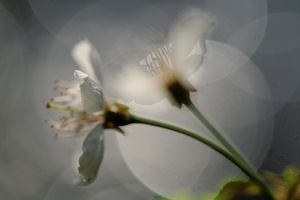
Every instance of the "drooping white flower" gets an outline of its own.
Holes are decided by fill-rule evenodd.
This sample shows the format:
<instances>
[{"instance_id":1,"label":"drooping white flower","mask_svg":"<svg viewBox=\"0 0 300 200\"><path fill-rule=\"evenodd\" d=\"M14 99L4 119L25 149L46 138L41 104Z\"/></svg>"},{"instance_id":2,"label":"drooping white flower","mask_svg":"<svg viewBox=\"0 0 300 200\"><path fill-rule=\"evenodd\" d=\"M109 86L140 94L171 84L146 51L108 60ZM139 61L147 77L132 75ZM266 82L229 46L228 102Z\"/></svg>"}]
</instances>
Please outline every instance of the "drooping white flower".
<instances>
[{"instance_id":1,"label":"drooping white flower","mask_svg":"<svg viewBox=\"0 0 300 200\"><path fill-rule=\"evenodd\" d=\"M127 107L116 103L110 104L104 101L101 83L101 79L98 79L94 72L96 68L100 69L100 58L96 50L87 39L84 39L75 45L72 51L72 56L81 68L89 72L97 81L93 80L89 75L76 69L73 75L82 82L79 84L71 84L64 81L57 81L56 90L60 91L60 96L52 99L47 105L48 108L51 108L56 110L65 111L66 115L60 118L61 121L47 120L51 127L56 129L57 131L55 135L58 138L69 138L81 136L86 136L82 145L82 152L78 162L78 170L79 180L78 184L83 185L88 185L96 178L104 153L104 129L109 128L115 129L123 133L123 131L117 126L121 125L125 125L128 121L126 113L128 109Z\"/></svg>"},{"instance_id":2,"label":"drooping white flower","mask_svg":"<svg viewBox=\"0 0 300 200\"><path fill-rule=\"evenodd\" d=\"M92 182L96 176L103 157L104 147L103 123L105 122L105 111L103 98L100 90L95 82L84 73L76 70L73 75L82 81L80 85L76 84L75 87L66 88L61 92L61 96L53 98L52 102L48 103L48 107L57 110L66 111L67 115L63 116L60 122L56 122L52 120L48 120L52 127L58 130L55 136L58 138L69 138L86 135L82 147L82 154L79 159L78 173L79 173L80 180L79 184L86 185ZM59 101L64 98L66 101Z\"/></svg>"},{"instance_id":3,"label":"drooping white flower","mask_svg":"<svg viewBox=\"0 0 300 200\"><path fill-rule=\"evenodd\" d=\"M206 49L205 41L209 35L214 24L213 19L208 15L195 10L190 10L181 16L170 31L169 36L169 40L165 44L159 43L155 43L151 44L151 53L144 58L143 60L136 64L131 63L125 66L118 79L117 88L120 95L126 100L133 100L138 103L147 104L157 102L165 97L174 105L180 107L180 103L173 99L172 94L170 94L170 88L172 84L176 84L188 91L195 91L195 88L188 82L187 78L197 70L202 65L207 48Z\"/></svg>"}]
</instances>

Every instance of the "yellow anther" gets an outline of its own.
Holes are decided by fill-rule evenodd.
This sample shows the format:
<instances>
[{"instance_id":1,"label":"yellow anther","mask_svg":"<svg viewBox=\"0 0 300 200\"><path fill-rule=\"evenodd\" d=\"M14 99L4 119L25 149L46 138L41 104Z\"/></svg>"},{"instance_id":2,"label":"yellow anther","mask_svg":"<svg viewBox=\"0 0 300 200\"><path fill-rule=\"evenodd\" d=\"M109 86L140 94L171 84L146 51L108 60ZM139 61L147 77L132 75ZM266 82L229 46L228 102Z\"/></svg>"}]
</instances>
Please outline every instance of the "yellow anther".
<instances>
[{"instance_id":1,"label":"yellow anther","mask_svg":"<svg viewBox=\"0 0 300 200\"><path fill-rule=\"evenodd\" d=\"M61 106L50 102L48 103L47 104L47 108L48 108L61 111L75 111L75 110L71 108L73 107L67 106L69 107Z\"/></svg>"}]
</instances>

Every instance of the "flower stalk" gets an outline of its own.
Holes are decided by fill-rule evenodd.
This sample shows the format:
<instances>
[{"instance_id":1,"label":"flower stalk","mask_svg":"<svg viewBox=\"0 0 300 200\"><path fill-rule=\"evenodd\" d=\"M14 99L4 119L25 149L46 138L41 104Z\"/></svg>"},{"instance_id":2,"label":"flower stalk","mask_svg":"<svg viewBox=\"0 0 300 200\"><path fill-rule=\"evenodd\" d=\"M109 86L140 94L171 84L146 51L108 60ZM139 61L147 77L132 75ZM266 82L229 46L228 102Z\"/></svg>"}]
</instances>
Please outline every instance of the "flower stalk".
<instances>
[{"instance_id":1,"label":"flower stalk","mask_svg":"<svg viewBox=\"0 0 300 200\"><path fill-rule=\"evenodd\" d=\"M221 154L237 166L246 174L250 177L252 177L251 173L243 166L227 151L223 148L211 141L193 132L187 130L183 128L173 125L159 121L154 120L141 117L131 114L130 113L131 123L139 123L141 124L154 126L174 131L180 133L196 140L210 147L216 151Z\"/></svg>"},{"instance_id":2,"label":"flower stalk","mask_svg":"<svg viewBox=\"0 0 300 200\"><path fill-rule=\"evenodd\" d=\"M265 194L272 197L269 186L261 177L256 171L251 163L238 148L232 141L228 138L226 133L220 129L217 129L201 112L193 103L190 98L190 94L191 90L179 81L181 79L175 79L171 84L166 87L167 90L171 96L171 98L179 105L179 109L183 104L189 109L206 128L227 150L231 156L230 158L231 162L233 160L238 164L237 166L245 172L246 170L246 174L260 186ZM209 145L209 146L218 151L215 147ZM227 158L230 159L222 153L224 152L219 152ZM200 142L204 142L203 140Z\"/></svg>"},{"instance_id":3,"label":"flower stalk","mask_svg":"<svg viewBox=\"0 0 300 200\"><path fill-rule=\"evenodd\" d=\"M265 193L273 199L269 187L258 174L247 165L242 159L231 153L230 153L222 147L221 147L213 142L197 134L182 128L166 123L159 121L149 119L140 117L132 114L130 114L130 116L132 123L138 123L160 127L180 133L194 139L208 146L225 157L229 160L239 168L250 178L258 184L262 189L264 193ZM211 125L212 126L209 122L206 123Z\"/></svg>"},{"instance_id":4,"label":"flower stalk","mask_svg":"<svg viewBox=\"0 0 300 200\"><path fill-rule=\"evenodd\" d=\"M188 101L184 102L184 104L197 118L215 137L230 153L236 162L238 162L240 167L241 166L247 169L247 172L252 175L250 177L247 173L247 175L259 185L265 193L273 199L270 191L270 187L262 178L256 171L251 163L245 156L231 140L227 137L226 133L219 129L219 130L209 121L193 103L190 99Z\"/></svg>"}]
</instances>

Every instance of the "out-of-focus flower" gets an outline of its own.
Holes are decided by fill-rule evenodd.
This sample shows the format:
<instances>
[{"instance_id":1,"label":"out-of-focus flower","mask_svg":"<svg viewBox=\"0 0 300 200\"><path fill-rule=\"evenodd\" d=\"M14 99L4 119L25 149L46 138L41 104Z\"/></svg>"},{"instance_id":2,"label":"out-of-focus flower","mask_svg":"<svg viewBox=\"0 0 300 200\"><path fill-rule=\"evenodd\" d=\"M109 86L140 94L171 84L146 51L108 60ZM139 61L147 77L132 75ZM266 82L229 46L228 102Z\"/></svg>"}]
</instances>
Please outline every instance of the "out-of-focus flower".
<instances>
[{"instance_id":1,"label":"out-of-focus flower","mask_svg":"<svg viewBox=\"0 0 300 200\"><path fill-rule=\"evenodd\" d=\"M54 134L58 138L71 138L86 135L82 147L82 154L79 159L78 171L80 180L79 185L86 185L92 182L96 178L100 164L103 158L104 150L104 138L103 131L107 128L112 128L124 133L119 127L121 125L126 125L130 120L127 113L128 107L117 103L108 103L104 101L103 95L98 83L97 83L86 74L78 70L75 70L74 75L77 79L81 80L81 83L73 85L64 81L57 81L56 90L60 91L60 96L52 99L47 105L47 107L56 110L63 111L67 114L60 118L59 122L52 120L47 120L51 127L58 131ZM79 65L83 68L87 66L93 67L91 60L92 56L97 57L97 51L90 51L92 48L87 40L83 40L74 47L73 52ZM76 57L77 53L84 51L80 58ZM92 74L92 68L84 68Z\"/></svg>"},{"instance_id":2,"label":"out-of-focus flower","mask_svg":"<svg viewBox=\"0 0 300 200\"><path fill-rule=\"evenodd\" d=\"M153 42L151 45L151 53L136 65L130 64L124 67L124 71L120 73L118 89L120 94L123 94L124 100L133 100L139 103L153 103L158 101L165 97L174 105L180 108L182 104L189 96L189 91L197 91L189 82L187 78L197 70L199 69L203 62L204 56L207 50L205 42L213 25L212 19L207 15L195 10L190 10L177 21L175 25L171 30L169 36L169 40L167 44L157 43Z\"/></svg>"}]
</instances>

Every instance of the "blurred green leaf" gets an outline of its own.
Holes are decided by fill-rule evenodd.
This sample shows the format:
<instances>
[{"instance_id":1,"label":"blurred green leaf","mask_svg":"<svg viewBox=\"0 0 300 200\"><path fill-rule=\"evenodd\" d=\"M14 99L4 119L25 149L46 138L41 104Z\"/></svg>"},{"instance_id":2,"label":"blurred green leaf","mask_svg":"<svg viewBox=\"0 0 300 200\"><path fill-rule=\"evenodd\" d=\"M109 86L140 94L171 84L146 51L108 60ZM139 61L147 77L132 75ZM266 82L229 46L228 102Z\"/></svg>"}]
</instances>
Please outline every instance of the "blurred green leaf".
<instances>
[{"instance_id":1,"label":"blurred green leaf","mask_svg":"<svg viewBox=\"0 0 300 200\"><path fill-rule=\"evenodd\" d=\"M154 200L174 200L163 196L158 195L154 197Z\"/></svg>"},{"instance_id":2,"label":"blurred green leaf","mask_svg":"<svg viewBox=\"0 0 300 200\"><path fill-rule=\"evenodd\" d=\"M231 179L226 182L223 186L220 191L216 193L215 197L205 200L238 200L245 199L249 197L260 196L261 194L261 189L257 185L252 182L248 180L234 178L236 179Z\"/></svg>"},{"instance_id":3,"label":"blurred green leaf","mask_svg":"<svg viewBox=\"0 0 300 200\"><path fill-rule=\"evenodd\" d=\"M292 166L288 166L288 168L287 166L283 172L283 177L288 187L291 187L296 184L298 180L298 176L299 172L296 168Z\"/></svg>"}]
</instances>

